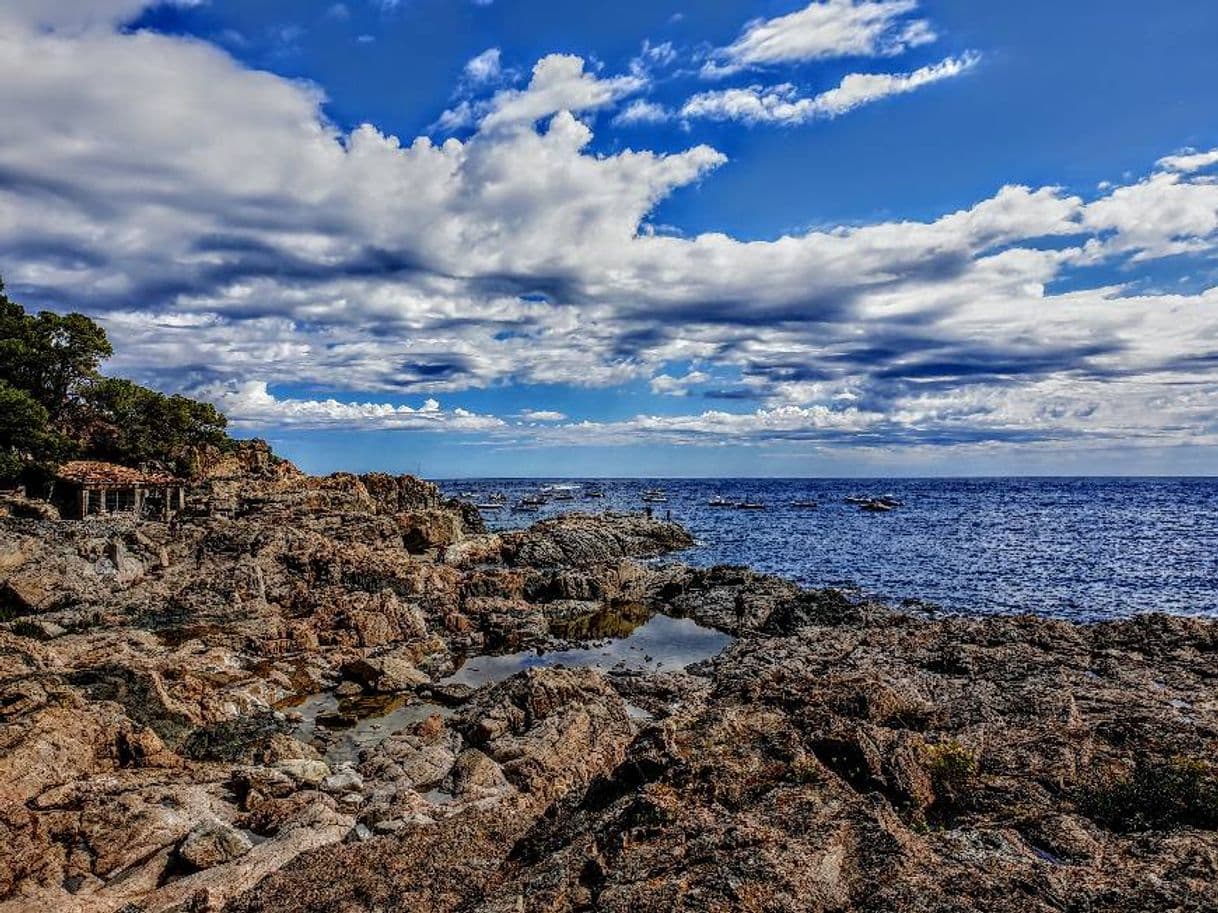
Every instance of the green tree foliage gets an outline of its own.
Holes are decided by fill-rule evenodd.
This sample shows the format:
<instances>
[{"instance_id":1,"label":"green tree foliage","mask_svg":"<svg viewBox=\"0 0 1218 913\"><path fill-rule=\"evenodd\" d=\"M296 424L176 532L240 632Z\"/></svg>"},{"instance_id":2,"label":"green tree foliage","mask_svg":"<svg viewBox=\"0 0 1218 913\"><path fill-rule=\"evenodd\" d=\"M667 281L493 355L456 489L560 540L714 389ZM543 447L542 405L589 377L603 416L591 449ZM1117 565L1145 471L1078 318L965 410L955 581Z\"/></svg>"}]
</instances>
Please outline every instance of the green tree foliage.
<instances>
[{"instance_id":1,"label":"green tree foliage","mask_svg":"<svg viewBox=\"0 0 1218 913\"><path fill-rule=\"evenodd\" d=\"M136 464L152 461L172 463L174 469L183 469L178 460L191 448L206 445L222 446L227 439L225 417L211 405L177 395L165 395L120 378L100 378L90 386L87 397L100 423L93 431L93 451L101 458L127 464Z\"/></svg>"},{"instance_id":2,"label":"green tree foliage","mask_svg":"<svg viewBox=\"0 0 1218 913\"><path fill-rule=\"evenodd\" d=\"M34 472L46 472L64 460L77 455L135 465L151 461L176 471L186 471L191 448L207 445L224 446L226 418L212 406L178 395L166 395L123 379L102 377L97 369L113 351L103 329L83 314L60 315L47 310L33 315L7 297L0 281L0 479L12 479Z\"/></svg>"},{"instance_id":3,"label":"green tree foliage","mask_svg":"<svg viewBox=\"0 0 1218 913\"><path fill-rule=\"evenodd\" d=\"M87 317L76 313L61 315L46 311L33 315L27 314L21 306L6 297L0 282L0 380L27 393L46 410L50 421L58 421L80 394L82 386L94 377L101 362L112 354L112 348L103 329Z\"/></svg>"}]
</instances>

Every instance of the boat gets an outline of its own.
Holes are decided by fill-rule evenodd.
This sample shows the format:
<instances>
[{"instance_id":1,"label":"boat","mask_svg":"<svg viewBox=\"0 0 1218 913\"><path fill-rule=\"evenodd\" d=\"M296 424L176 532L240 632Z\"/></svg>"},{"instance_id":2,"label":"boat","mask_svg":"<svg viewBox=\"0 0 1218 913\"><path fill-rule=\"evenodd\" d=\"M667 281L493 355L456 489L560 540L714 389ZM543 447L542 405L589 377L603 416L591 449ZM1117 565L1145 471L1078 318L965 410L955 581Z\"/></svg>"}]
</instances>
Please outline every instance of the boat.
<instances>
[{"instance_id":1,"label":"boat","mask_svg":"<svg viewBox=\"0 0 1218 913\"><path fill-rule=\"evenodd\" d=\"M503 509L505 506L504 502L496 501L476 503L475 506L479 511L495 511Z\"/></svg>"},{"instance_id":2,"label":"boat","mask_svg":"<svg viewBox=\"0 0 1218 913\"><path fill-rule=\"evenodd\" d=\"M717 508L729 508L734 506L735 503L721 496L717 495L707 500L707 506Z\"/></svg>"},{"instance_id":3,"label":"boat","mask_svg":"<svg viewBox=\"0 0 1218 913\"><path fill-rule=\"evenodd\" d=\"M889 493L878 498L874 499L877 503L885 504L891 507L900 507L904 506L904 502Z\"/></svg>"},{"instance_id":4,"label":"boat","mask_svg":"<svg viewBox=\"0 0 1218 913\"><path fill-rule=\"evenodd\" d=\"M791 503L791 507L802 509L815 509L819 507L818 502L814 500L796 500Z\"/></svg>"},{"instance_id":5,"label":"boat","mask_svg":"<svg viewBox=\"0 0 1218 913\"><path fill-rule=\"evenodd\" d=\"M842 498L845 503L861 505L864 504L869 503L872 499L868 497L857 495L852 495Z\"/></svg>"},{"instance_id":6,"label":"boat","mask_svg":"<svg viewBox=\"0 0 1218 913\"><path fill-rule=\"evenodd\" d=\"M516 513L535 513L539 511L541 502L532 501L528 499L521 499L512 506L512 511Z\"/></svg>"},{"instance_id":7,"label":"boat","mask_svg":"<svg viewBox=\"0 0 1218 913\"><path fill-rule=\"evenodd\" d=\"M584 499L600 499L605 497L604 491L599 489L589 489L584 491Z\"/></svg>"},{"instance_id":8,"label":"boat","mask_svg":"<svg viewBox=\"0 0 1218 913\"><path fill-rule=\"evenodd\" d=\"M557 484L546 486L543 490L544 494L556 501L561 500L563 501L574 500L575 496L575 492L580 488L576 485Z\"/></svg>"},{"instance_id":9,"label":"boat","mask_svg":"<svg viewBox=\"0 0 1218 913\"><path fill-rule=\"evenodd\" d=\"M893 506L879 500L871 499L860 505L860 510L868 512L889 512L895 509Z\"/></svg>"},{"instance_id":10,"label":"boat","mask_svg":"<svg viewBox=\"0 0 1218 913\"><path fill-rule=\"evenodd\" d=\"M643 492L642 497L643 501L649 503L667 503L668 499L664 489L652 488Z\"/></svg>"},{"instance_id":11,"label":"boat","mask_svg":"<svg viewBox=\"0 0 1218 913\"><path fill-rule=\"evenodd\" d=\"M745 502L738 502L732 505L735 509L742 510L765 510L765 504L758 502Z\"/></svg>"}]
</instances>

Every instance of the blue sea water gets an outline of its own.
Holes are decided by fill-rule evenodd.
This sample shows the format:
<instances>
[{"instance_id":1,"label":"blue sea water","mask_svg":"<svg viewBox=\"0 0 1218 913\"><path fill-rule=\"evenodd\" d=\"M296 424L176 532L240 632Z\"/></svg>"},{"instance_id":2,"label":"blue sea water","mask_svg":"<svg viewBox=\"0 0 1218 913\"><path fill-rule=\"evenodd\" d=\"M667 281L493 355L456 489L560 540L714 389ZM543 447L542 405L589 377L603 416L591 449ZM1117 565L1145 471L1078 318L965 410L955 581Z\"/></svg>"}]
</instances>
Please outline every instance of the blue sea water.
<instances>
[{"instance_id":1,"label":"blue sea water","mask_svg":"<svg viewBox=\"0 0 1218 913\"><path fill-rule=\"evenodd\" d=\"M1005 479L832 480L828 479L635 479L549 480L604 491L605 499L553 501L536 513L489 512L484 515L492 529L524 526L540 518L574 510L643 510L642 493L653 486L666 490L668 503L651 505L658 515L670 514L694 533L697 545L677 557L692 564L739 563L816 587L835 586L897 602L911 598L965 613L1027 612L1080 620L1111 618L1149 611L1218 616L1218 478L1011 478ZM510 502L541 489L548 480L477 479L441 482L446 494L482 500L502 491ZM869 514L842 500L849 495L891 495L905 504L891 513ZM764 504L765 510L749 511L709 507L706 502L715 496ZM817 500L817 509L793 508L793 500Z\"/></svg>"}]
</instances>

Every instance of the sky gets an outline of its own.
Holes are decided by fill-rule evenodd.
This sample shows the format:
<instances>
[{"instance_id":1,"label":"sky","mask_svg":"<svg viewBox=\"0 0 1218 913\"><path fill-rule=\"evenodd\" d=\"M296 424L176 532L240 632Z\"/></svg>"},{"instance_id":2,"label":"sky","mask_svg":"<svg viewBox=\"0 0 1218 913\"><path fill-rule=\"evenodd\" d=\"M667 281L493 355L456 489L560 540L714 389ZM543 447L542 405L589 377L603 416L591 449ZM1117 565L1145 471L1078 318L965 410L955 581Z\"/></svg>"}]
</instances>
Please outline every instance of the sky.
<instances>
[{"instance_id":1,"label":"sky","mask_svg":"<svg viewBox=\"0 0 1218 913\"><path fill-rule=\"evenodd\" d=\"M570 3L547 0L0 0L0 270L8 295L32 308L84 311L105 325L116 351L106 371L216 403L237 435L263 437L307 471L409 471L431 476L881 476L1066 474L1218 474L1218 3L1198 0L979 3L974 0L862 0Z\"/></svg>"}]
</instances>

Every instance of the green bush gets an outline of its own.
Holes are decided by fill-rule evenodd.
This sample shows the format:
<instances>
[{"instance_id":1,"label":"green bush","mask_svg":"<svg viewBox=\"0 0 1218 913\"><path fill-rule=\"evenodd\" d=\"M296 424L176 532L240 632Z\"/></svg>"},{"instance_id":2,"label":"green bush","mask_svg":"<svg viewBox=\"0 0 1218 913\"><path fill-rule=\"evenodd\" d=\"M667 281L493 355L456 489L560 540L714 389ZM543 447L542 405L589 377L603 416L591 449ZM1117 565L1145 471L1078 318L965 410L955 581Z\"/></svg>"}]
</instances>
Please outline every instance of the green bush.
<instances>
[{"instance_id":1,"label":"green bush","mask_svg":"<svg viewBox=\"0 0 1218 913\"><path fill-rule=\"evenodd\" d=\"M1211 829L1218 828L1218 778L1212 765L1202 760L1178 757L1167 760L1138 760L1133 769L1123 776L1097 778L1084 789L1080 805L1084 813L1100 824L1117 831L1163 830L1179 826L1188 826Z\"/></svg>"},{"instance_id":2,"label":"green bush","mask_svg":"<svg viewBox=\"0 0 1218 913\"><path fill-rule=\"evenodd\" d=\"M927 746L924 750L924 762L935 796L935 804L942 809L960 808L968 804L969 799L976 787L978 772L978 763L974 753L955 739Z\"/></svg>"}]
</instances>

